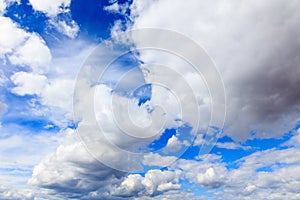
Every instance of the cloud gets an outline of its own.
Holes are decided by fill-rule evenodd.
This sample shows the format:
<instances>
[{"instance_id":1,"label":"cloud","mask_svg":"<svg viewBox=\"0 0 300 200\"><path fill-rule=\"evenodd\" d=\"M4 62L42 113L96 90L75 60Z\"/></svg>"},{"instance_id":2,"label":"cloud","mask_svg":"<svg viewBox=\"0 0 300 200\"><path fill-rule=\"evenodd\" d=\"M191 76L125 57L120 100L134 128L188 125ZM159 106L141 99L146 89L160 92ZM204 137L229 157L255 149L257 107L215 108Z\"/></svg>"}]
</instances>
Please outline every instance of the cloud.
<instances>
[{"instance_id":1,"label":"cloud","mask_svg":"<svg viewBox=\"0 0 300 200\"><path fill-rule=\"evenodd\" d=\"M149 170L145 175L143 178L141 175L137 174L128 175L122 182L119 187L117 187L113 194L113 195L118 196L128 197L139 196L147 196L151 195L155 196L161 193L166 192L172 190L176 190L180 189L181 185L177 182L179 181L178 177L178 172L155 170Z\"/></svg>"},{"instance_id":2,"label":"cloud","mask_svg":"<svg viewBox=\"0 0 300 200\"><path fill-rule=\"evenodd\" d=\"M11 56L9 56L9 59L12 64L22 66L30 66L34 72L36 72L40 73L46 71L49 65L52 58L51 53L49 49L46 45L43 39L37 35L38 34L32 33L28 39L25 43L25 44L15 49L15 50Z\"/></svg>"},{"instance_id":3,"label":"cloud","mask_svg":"<svg viewBox=\"0 0 300 200\"><path fill-rule=\"evenodd\" d=\"M22 29L18 28L17 24L13 22L10 18L0 16L0 21L1 25L0 30L0 56L3 60L5 54L10 53L12 53L12 50L18 46L23 42L29 37L29 34L27 33Z\"/></svg>"},{"instance_id":4,"label":"cloud","mask_svg":"<svg viewBox=\"0 0 300 200\"><path fill-rule=\"evenodd\" d=\"M300 147L300 128L295 131L293 131L293 136L287 141L280 146L296 147Z\"/></svg>"},{"instance_id":5,"label":"cloud","mask_svg":"<svg viewBox=\"0 0 300 200\"><path fill-rule=\"evenodd\" d=\"M166 146L164 150L164 152L175 152L181 149L183 144L183 142L182 142L174 135L170 138L169 138Z\"/></svg>"},{"instance_id":6,"label":"cloud","mask_svg":"<svg viewBox=\"0 0 300 200\"><path fill-rule=\"evenodd\" d=\"M284 198L295 199L299 198L297 191L299 187L299 177L297 172L299 169L298 149L291 148L291 149L278 150L274 149L254 153L241 159L240 162L240 166L236 169L231 170L228 174L228 178L226 182L224 192L220 194L225 198L231 198L235 196L237 198L244 198L248 197L261 199L265 198L276 199Z\"/></svg>"},{"instance_id":7,"label":"cloud","mask_svg":"<svg viewBox=\"0 0 300 200\"><path fill-rule=\"evenodd\" d=\"M144 165L152 166L165 167L171 164L177 160L178 158L174 156L160 156L162 155L155 153L151 153L151 152L149 153L144 155L143 162Z\"/></svg>"},{"instance_id":8,"label":"cloud","mask_svg":"<svg viewBox=\"0 0 300 200\"><path fill-rule=\"evenodd\" d=\"M137 99L118 93L108 86L98 82L92 67L83 72L90 75L81 79L79 99L74 99L79 112L77 129L67 129L62 133L64 138L53 153L35 151L42 149L50 142L53 150L56 142L46 140L49 136L42 137L30 135L22 137L17 135L1 138L0 142L1 152L11 150L10 154L0 154L5 165L12 167L22 166L28 173L32 169L26 165L37 164L28 183L39 188L40 192L50 196L43 198L112 199L198 199L205 198L205 194L197 196L183 190L182 184L186 182L204 189L223 199L245 198L258 199L269 199L299 198L299 154L297 133L287 144L292 148L284 149L271 149L251 154L233 163L224 162L221 156L210 154L199 157L195 160L177 159L173 156L163 156L158 153L147 153L135 160L118 149L131 153L141 146L143 147L153 140L157 139L165 128L179 128L183 123L175 120L180 118L180 107L177 101L184 99L185 93L176 96L164 88L156 86L152 86L152 99L138 107ZM293 86L298 83L298 70L294 71L297 60L297 48L290 42L291 49L280 55L280 49L286 49L284 44L291 41L280 35L299 33L294 27L299 17L289 3L282 5L278 0L273 4L249 2L238 3L234 0L230 4L219 1L215 4L208 2L190 1L185 3L165 0L150 3L137 1L131 6L133 27L149 26L170 28L185 33L206 47L217 63L224 78L229 96L229 122L227 126L228 134L238 140L243 140L248 137L249 130L256 130L256 123L260 130L272 130L274 124L292 110L288 123L295 119L298 113L297 89ZM85 49L85 45L74 46L70 45L55 52L57 57L51 59L50 51L43 40L39 35L22 30L13 22L5 18L0 18L8 29L1 30L7 39L0 42L3 53L13 64L31 66L34 72L17 72L10 77L15 86L11 91L19 95L29 94L38 96L37 100L51 110L51 114L60 109L71 112L74 80L80 64L88 52L81 54L74 50L74 60L66 56L65 51L80 48ZM162 64L173 66L175 70L185 78L195 92L196 100L204 116L201 120L207 122L210 103L204 81L186 69L187 63L160 52L156 54L146 50L139 55L146 61L162 61ZM156 127L152 127L143 132L136 131L127 121L128 106L132 122L145 127L151 122L158 123L162 118L148 111L158 105L165 109L166 123L158 135L148 140L142 140L125 135L115 123L114 113L110 109L113 95L118 116L122 119L119 124L138 137L150 135ZM175 90L186 91L181 82L174 81L174 76L170 76L169 71L151 70L145 63L141 67L147 81L152 82L157 77L162 79ZM52 20L56 20L53 16L64 11L59 8L65 2L65 7L69 6L69 1L57 1L52 4L30 1L34 9L46 13ZM21 191L22 195L0 186L0 194L6 198L34 198L32 191ZM74 39L78 31L75 23L73 27L59 19L56 29ZM183 145L181 138L175 134L167 142L166 151L171 152ZM183 102L189 112L185 121L193 124L195 117L192 112L196 105L186 98ZM128 174L117 169L138 169L141 164L151 168L143 174ZM217 143L218 148L235 149L244 149L240 144L229 143ZM283 10L285 22L276 17L279 10ZM289 76L276 63L281 63L284 69L296 72ZM108 60L111 56L110 52L97 52ZM32 50L44 52L41 57L31 54ZM90 116L96 116L98 123L90 124ZM194 144L202 144L204 141L201 134ZM5 31L9 29L19 37L13 38ZM269 36L274 34L279 41L268 40ZM77 137L76 130L85 142L85 146ZM140 79L135 77L128 78L130 83ZM178 18L183 9L190 11ZM13 154L16 148L25 154ZM41 158L44 153L48 153L39 163L37 158ZM258 134L257 137L269 137L270 135ZM99 135L99 124L104 133ZM119 12L128 9L116 7ZM289 63L283 62L286 58L291 58ZM251 44L261 44L259 49ZM164 167L164 169L151 169L153 167ZM90 100L91 96L95 102L93 106ZM59 120L66 115L53 118ZM96 106L92 113L89 108ZM44 71L45 66L52 67ZM234 134L233 130L243 134ZM289 97L297 100L288 101ZM20 171L15 170L10 176ZM264 117L266 121L259 122ZM278 135L284 133L278 130ZM19 162L13 166L15 160Z\"/></svg>"},{"instance_id":9,"label":"cloud","mask_svg":"<svg viewBox=\"0 0 300 200\"><path fill-rule=\"evenodd\" d=\"M253 137L265 138L277 136L292 128L299 117L299 73L299 30L295 27L299 26L300 13L296 11L300 2L292 1L283 2L279 0L273 1L268 0L263 2L258 1L244 2L236 1L226 2L217 0L208 2L195 0L183 3L179 1L157 1L153 2L147 1L134 1L131 7L131 13L130 17L134 22L128 28L141 28L154 27L175 30L188 36L204 47L215 62L222 75L225 85L228 103L227 108L227 121L224 132L236 140L242 141L251 136L250 131L258 133ZM141 52L141 57L146 63L150 61L151 56ZM160 54L154 58L158 62L167 63ZM177 64L172 63L173 68L180 68ZM185 10L184 15L177 15Z\"/></svg>"},{"instance_id":10,"label":"cloud","mask_svg":"<svg viewBox=\"0 0 300 200\"><path fill-rule=\"evenodd\" d=\"M30 3L35 11L38 11L46 14L49 18L48 22L51 25L59 32L67 36L72 39L76 38L77 35L79 31L79 27L76 22L72 19L70 8L70 5L71 1L69 0L53 0L55 1L47 0L48 1L40 0L29 0Z\"/></svg>"},{"instance_id":11,"label":"cloud","mask_svg":"<svg viewBox=\"0 0 300 200\"><path fill-rule=\"evenodd\" d=\"M39 134L33 134L28 130L24 129L23 127L19 127L10 125L10 126L4 123L0 128L1 132L0 141L0 161L1 159L0 175L2 182L6 187L10 187L12 190L16 188L26 188L26 184L27 180L31 177L32 171L33 166L39 163L40 159L48 153L53 151L57 146L57 136L52 133L46 132L45 131Z\"/></svg>"},{"instance_id":12,"label":"cloud","mask_svg":"<svg viewBox=\"0 0 300 200\"><path fill-rule=\"evenodd\" d=\"M6 61L6 57L13 65L25 66L29 66L34 72L40 73L45 72L51 60L51 53L49 49L46 45L44 40L36 33L29 33L22 29L18 27L18 25L9 18L5 17L0 17L0 23L2 24L0 30L1 39L0 40L0 58Z\"/></svg>"},{"instance_id":13,"label":"cloud","mask_svg":"<svg viewBox=\"0 0 300 200\"><path fill-rule=\"evenodd\" d=\"M43 12L50 16L55 16L61 13L65 12L65 10L70 4L70 0L57 0L53 1L49 0L45 1L41 0L29 0L29 1L33 8L37 11Z\"/></svg>"},{"instance_id":14,"label":"cloud","mask_svg":"<svg viewBox=\"0 0 300 200\"><path fill-rule=\"evenodd\" d=\"M32 190L28 189L23 189L25 188L19 189L12 189L2 185L0 185L0 199L3 200L15 200L19 199L28 200L32 200L34 198L34 194L33 194Z\"/></svg>"},{"instance_id":15,"label":"cloud","mask_svg":"<svg viewBox=\"0 0 300 200\"><path fill-rule=\"evenodd\" d=\"M199 185L204 188L218 188L224 186L227 176L227 170L224 163L221 161L221 157L211 154L207 154L209 155L202 156L200 161L190 160L179 159L174 165L175 169L176 167L183 170L183 176L188 180Z\"/></svg>"},{"instance_id":16,"label":"cloud","mask_svg":"<svg viewBox=\"0 0 300 200\"><path fill-rule=\"evenodd\" d=\"M217 144L216 142L216 147L226 149L227 149L235 150L240 149L246 150L252 147L248 146L244 146L238 143L234 142L227 142L221 143L223 142L218 142Z\"/></svg>"},{"instance_id":17,"label":"cloud","mask_svg":"<svg viewBox=\"0 0 300 200\"><path fill-rule=\"evenodd\" d=\"M17 86L11 89L12 92L21 96L28 95L40 95L47 83L47 77L42 75L32 74L34 73L21 72L17 72L10 77L10 78L12 82Z\"/></svg>"},{"instance_id":18,"label":"cloud","mask_svg":"<svg viewBox=\"0 0 300 200\"><path fill-rule=\"evenodd\" d=\"M79 27L75 21L73 20L72 20L69 22L68 22L61 20L50 20L50 24L52 24L58 31L72 39L76 38L77 35L79 31Z\"/></svg>"},{"instance_id":19,"label":"cloud","mask_svg":"<svg viewBox=\"0 0 300 200\"><path fill-rule=\"evenodd\" d=\"M99 188L118 182L118 179L124 175L124 173L115 170L102 164L92 156L88 152L80 141L76 138L76 134L70 129L65 131L65 138L63 143L57 148L56 152L48 155L34 168L32 177L29 181L29 184L40 187L50 189L59 193L61 192L66 193L66 195L78 194L90 191L90 192Z\"/></svg>"}]
</instances>

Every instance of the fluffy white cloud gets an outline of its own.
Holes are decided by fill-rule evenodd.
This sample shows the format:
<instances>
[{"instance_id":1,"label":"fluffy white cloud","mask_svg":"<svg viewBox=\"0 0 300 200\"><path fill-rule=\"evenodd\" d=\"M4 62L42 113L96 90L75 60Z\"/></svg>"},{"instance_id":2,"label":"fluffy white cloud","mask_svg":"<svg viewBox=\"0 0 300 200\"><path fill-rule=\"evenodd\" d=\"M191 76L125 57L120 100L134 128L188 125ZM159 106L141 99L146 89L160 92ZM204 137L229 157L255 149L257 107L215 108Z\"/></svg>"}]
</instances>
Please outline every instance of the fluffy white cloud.
<instances>
[{"instance_id":1,"label":"fluffy white cloud","mask_svg":"<svg viewBox=\"0 0 300 200\"><path fill-rule=\"evenodd\" d=\"M0 58L6 61L6 57L13 65L28 66L34 71L40 73L46 71L49 64L51 60L51 53L45 42L38 34L34 33L29 33L22 29L18 27L18 25L9 18L0 16L0 23L2 24L0 28Z\"/></svg>"},{"instance_id":2,"label":"fluffy white cloud","mask_svg":"<svg viewBox=\"0 0 300 200\"><path fill-rule=\"evenodd\" d=\"M51 59L51 53L49 49L46 45L43 39L36 34L34 32L23 45L15 49L15 50L9 58L12 64L16 65L25 66L29 66L34 70L32 71L40 73L46 71L47 71L47 67L49 66Z\"/></svg>"},{"instance_id":3,"label":"fluffy white cloud","mask_svg":"<svg viewBox=\"0 0 300 200\"><path fill-rule=\"evenodd\" d=\"M177 160L178 158L174 156L162 156L156 153L149 153L144 155L143 162L144 165L152 166L165 167L171 164Z\"/></svg>"},{"instance_id":4,"label":"fluffy white cloud","mask_svg":"<svg viewBox=\"0 0 300 200\"><path fill-rule=\"evenodd\" d=\"M12 50L22 43L23 42L29 37L29 34L27 33L23 30L19 28L18 28L17 24L13 22L10 18L0 16L0 21L1 25L0 30L0 58L4 58L4 55L8 53L12 53Z\"/></svg>"},{"instance_id":5,"label":"fluffy white cloud","mask_svg":"<svg viewBox=\"0 0 300 200\"><path fill-rule=\"evenodd\" d=\"M174 135L170 138L169 138L166 146L164 150L166 152L175 152L181 149L182 145L183 145L181 141Z\"/></svg>"},{"instance_id":6,"label":"fluffy white cloud","mask_svg":"<svg viewBox=\"0 0 300 200\"><path fill-rule=\"evenodd\" d=\"M0 199L3 200L15 200L19 199L28 200L32 200L34 197L34 193L29 189L20 188L16 189L12 189L2 185L0 185Z\"/></svg>"},{"instance_id":7,"label":"fluffy white cloud","mask_svg":"<svg viewBox=\"0 0 300 200\"><path fill-rule=\"evenodd\" d=\"M50 16L55 16L60 13L65 12L66 7L68 7L69 6L71 1L69 0L53 0L55 1L49 0L29 0L30 3L36 11L40 11L45 13Z\"/></svg>"},{"instance_id":8,"label":"fluffy white cloud","mask_svg":"<svg viewBox=\"0 0 300 200\"><path fill-rule=\"evenodd\" d=\"M244 146L236 142L227 142L221 143L223 142L218 142L217 144L216 142L216 147L225 149L229 149L233 150L240 149L246 150L252 147L248 146Z\"/></svg>"},{"instance_id":9,"label":"fluffy white cloud","mask_svg":"<svg viewBox=\"0 0 300 200\"><path fill-rule=\"evenodd\" d=\"M34 73L20 72L16 72L16 73L12 75L10 79L12 80L12 82L17 86L13 88L12 87L11 91L16 94L23 96L24 95L40 95L47 83L47 77L42 75L32 74Z\"/></svg>"},{"instance_id":10,"label":"fluffy white cloud","mask_svg":"<svg viewBox=\"0 0 300 200\"><path fill-rule=\"evenodd\" d=\"M149 170L145 175L144 177L138 174L133 174L126 177L122 182L119 187L118 186L113 194L113 195L120 196L144 196L155 195L172 190L176 190L180 189L181 185L178 183L179 179L179 171L174 171L176 172L171 171L151 170Z\"/></svg>"},{"instance_id":11,"label":"fluffy white cloud","mask_svg":"<svg viewBox=\"0 0 300 200\"><path fill-rule=\"evenodd\" d=\"M66 111L71 112L72 106L72 101L74 86L74 80L66 79L56 79L52 80L49 80L49 83L44 87L42 93L41 91L42 103L47 106L52 107L57 107Z\"/></svg>"}]
</instances>

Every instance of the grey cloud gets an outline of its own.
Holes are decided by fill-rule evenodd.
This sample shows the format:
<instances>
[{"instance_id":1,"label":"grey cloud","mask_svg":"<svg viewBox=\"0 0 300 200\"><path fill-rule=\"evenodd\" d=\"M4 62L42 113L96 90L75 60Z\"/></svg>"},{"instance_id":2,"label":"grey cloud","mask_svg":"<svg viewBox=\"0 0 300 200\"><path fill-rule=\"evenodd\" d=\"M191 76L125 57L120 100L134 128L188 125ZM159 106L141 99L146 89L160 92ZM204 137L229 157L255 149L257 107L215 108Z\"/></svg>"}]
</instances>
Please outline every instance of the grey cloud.
<instances>
[{"instance_id":1,"label":"grey cloud","mask_svg":"<svg viewBox=\"0 0 300 200\"><path fill-rule=\"evenodd\" d=\"M234 0L229 2L219 1L193 1L183 3L179 1L158 1L147 4L135 1L131 7L132 18L134 18L133 28L153 27L171 29L187 35L203 46L214 60L222 75L227 95L227 121L224 132L236 140L245 140L251 137L250 131L256 132L255 137L264 138L278 136L292 128L300 115L300 77L300 32L299 28L300 22L300 15L298 11L300 6L299 1L293 1L267 0L263 2L256 0L247 2ZM182 13L182 9L188 11L181 15L176 13Z\"/></svg>"}]
</instances>

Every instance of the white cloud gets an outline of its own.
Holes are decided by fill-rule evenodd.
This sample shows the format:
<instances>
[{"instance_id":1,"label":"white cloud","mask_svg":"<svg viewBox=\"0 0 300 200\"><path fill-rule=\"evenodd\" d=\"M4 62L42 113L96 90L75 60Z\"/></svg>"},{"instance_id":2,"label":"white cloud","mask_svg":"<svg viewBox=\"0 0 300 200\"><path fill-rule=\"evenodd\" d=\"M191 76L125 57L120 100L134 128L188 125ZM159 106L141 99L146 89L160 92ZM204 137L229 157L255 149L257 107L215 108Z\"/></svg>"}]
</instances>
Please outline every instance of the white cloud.
<instances>
[{"instance_id":1,"label":"white cloud","mask_svg":"<svg viewBox=\"0 0 300 200\"><path fill-rule=\"evenodd\" d=\"M4 124L0 128L1 132L0 143L0 161L1 159L0 175L2 183L9 187L13 189L20 186L25 187L27 181L31 176L33 166L39 163L40 159L48 153L53 151L57 146L57 140L56 136L52 133L44 132L40 134L33 134L26 130L22 128L14 126L8 126ZM1 198L1 191L0 193L0 200Z\"/></svg>"},{"instance_id":2,"label":"white cloud","mask_svg":"<svg viewBox=\"0 0 300 200\"><path fill-rule=\"evenodd\" d=\"M149 153L144 155L143 162L144 165L153 166L164 167L168 166L176 161L178 158L174 156L161 156L160 154L154 153Z\"/></svg>"},{"instance_id":3,"label":"white cloud","mask_svg":"<svg viewBox=\"0 0 300 200\"><path fill-rule=\"evenodd\" d=\"M233 150L240 149L246 150L252 147L248 146L244 146L238 143L234 142L218 142L217 144L216 142L216 147L225 149L229 149Z\"/></svg>"},{"instance_id":4,"label":"white cloud","mask_svg":"<svg viewBox=\"0 0 300 200\"><path fill-rule=\"evenodd\" d=\"M73 39L77 36L79 29L79 27L75 21L73 20L69 23L65 22L67 21L57 20L50 20L50 24L52 24L58 31L67 36Z\"/></svg>"},{"instance_id":5,"label":"white cloud","mask_svg":"<svg viewBox=\"0 0 300 200\"><path fill-rule=\"evenodd\" d=\"M175 152L181 149L183 144L174 134L170 139L169 137L166 147L164 148L164 152Z\"/></svg>"},{"instance_id":6,"label":"white cloud","mask_svg":"<svg viewBox=\"0 0 300 200\"><path fill-rule=\"evenodd\" d=\"M300 185L298 172L299 168L299 149L290 148L292 149L279 150L273 149L255 153L245 157L240 160L240 165L237 169L233 169L228 173L228 177L225 186L224 192L220 194L225 198L231 198L235 196L237 198L251 198L262 199L266 198L273 199L283 199L281 198L295 199L299 198L297 192Z\"/></svg>"},{"instance_id":7,"label":"white cloud","mask_svg":"<svg viewBox=\"0 0 300 200\"><path fill-rule=\"evenodd\" d=\"M29 0L30 3L36 11L44 12L45 13L50 16L55 16L60 13L65 12L65 9L69 6L71 1L69 0L53 0L55 1L49 0Z\"/></svg>"},{"instance_id":8,"label":"white cloud","mask_svg":"<svg viewBox=\"0 0 300 200\"><path fill-rule=\"evenodd\" d=\"M14 48L15 48L21 44L23 42L29 37L29 34L27 33L23 30L19 28L18 28L17 24L13 22L10 18L0 16L0 21L1 25L0 30L0 58L2 58L3 59L5 54L10 53L12 53Z\"/></svg>"},{"instance_id":9,"label":"white cloud","mask_svg":"<svg viewBox=\"0 0 300 200\"><path fill-rule=\"evenodd\" d=\"M40 73L46 71L47 71L47 67L48 67L52 58L51 53L49 49L46 45L43 39L36 34L34 32L23 45L15 49L15 50L12 55L9 56L9 60L10 60L12 64L16 65L25 66L30 66L34 72L36 72Z\"/></svg>"},{"instance_id":10,"label":"white cloud","mask_svg":"<svg viewBox=\"0 0 300 200\"><path fill-rule=\"evenodd\" d=\"M10 79L12 80L12 82L17 86L13 88L12 87L11 91L16 94L23 96L28 94L29 95L40 95L47 83L47 77L42 75L32 74L34 73L22 72L16 72L16 73L12 75Z\"/></svg>"},{"instance_id":11,"label":"white cloud","mask_svg":"<svg viewBox=\"0 0 300 200\"><path fill-rule=\"evenodd\" d=\"M45 85L41 93L42 100L41 102L45 105L49 107L58 107L66 111L71 112L72 108L72 105L73 101L72 101L74 86L74 80L68 79L55 79L53 80L49 80L49 84Z\"/></svg>"},{"instance_id":12,"label":"white cloud","mask_svg":"<svg viewBox=\"0 0 300 200\"><path fill-rule=\"evenodd\" d=\"M3 13L6 8L6 4L4 0L0 0L0 14L4 14Z\"/></svg>"},{"instance_id":13,"label":"white cloud","mask_svg":"<svg viewBox=\"0 0 300 200\"><path fill-rule=\"evenodd\" d=\"M124 181L120 184L119 188L118 186L113 194L113 195L118 196L141 196L156 195L160 193L165 192L172 190L176 190L180 189L181 185L178 182L179 172L166 171L156 170L149 170L145 175L143 178L141 175L136 174L130 175L124 179Z\"/></svg>"},{"instance_id":14,"label":"white cloud","mask_svg":"<svg viewBox=\"0 0 300 200\"><path fill-rule=\"evenodd\" d=\"M218 188L224 185L227 177L227 170L224 162L223 164L219 156L208 154L210 155L204 155L200 161L188 160L181 159L177 161L174 165L175 169L177 167L183 170L183 173L184 177L190 181L200 185L201 187L208 188Z\"/></svg>"},{"instance_id":15,"label":"white cloud","mask_svg":"<svg viewBox=\"0 0 300 200\"><path fill-rule=\"evenodd\" d=\"M44 40L36 33L30 33L26 31L21 28L14 22L9 18L0 16L0 23L2 24L0 28L0 57L3 61L4 65L8 59L13 65L25 66L29 66L34 72L39 73L43 73L48 70L46 69L50 63L52 58L51 53Z\"/></svg>"},{"instance_id":16,"label":"white cloud","mask_svg":"<svg viewBox=\"0 0 300 200\"><path fill-rule=\"evenodd\" d=\"M49 24L53 26L57 31L67 36L72 39L74 39L77 35L79 31L79 27L76 22L72 19L71 15L70 6L71 0L29 0L30 3L35 11L37 11L45 13L50 19L48 20Z\"/></svg>"}]
</instances>

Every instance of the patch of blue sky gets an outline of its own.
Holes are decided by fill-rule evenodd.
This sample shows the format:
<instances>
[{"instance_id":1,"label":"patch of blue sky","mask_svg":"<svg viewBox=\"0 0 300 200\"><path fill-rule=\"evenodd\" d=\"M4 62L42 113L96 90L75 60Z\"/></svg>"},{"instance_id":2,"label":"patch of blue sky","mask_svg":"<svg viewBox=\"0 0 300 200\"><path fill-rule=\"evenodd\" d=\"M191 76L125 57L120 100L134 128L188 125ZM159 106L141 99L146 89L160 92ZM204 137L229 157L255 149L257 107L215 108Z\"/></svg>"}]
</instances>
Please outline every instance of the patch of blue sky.
<instances>
[{"instance_id":1,"label":"patch of blue sky","mask_svg":"<svg viewBox=\"0 0 300 200\"><path fill-rule=\"evenodd\" d=\"M10 17L13 21L17 22L21 27L30 32L36 32L42 35L44 34L44 31L47 26L47 20L48 18L44 13L40 12L35 12L30 4L28 0L20 0L20 4L16 2L12 3L11 5L7 7L6 12L4 16Z\"/></svg>"},{"instance_id":2,"label":"patch of blue sky","mask_svg":"<svg viewBox=\"0 0 300 200\"><path fill-rule=\"evenodd\" d=\"M125 22L125 16L115 13L108 12L103 8L111 4L109 0L97 1L99 0L88 0L84 1L78 0L73 0L70 6L72 17L78 24L80 27L82 37L86 35L86 36L91 37L95 39L101 38L106 39L110 37L110 32L111 28L116 20L120 20ZM117 1L120 3L127 3L131 4L131 1Z\"/></svg>"},{"instance_id":3,"label":"patch of blue sky","mask_svg":"<svg viewBox=\"0 0 300 200\"><path fill-rule=\"evenodd\" d=\"M177 132L175 128L171 128L173 129L165 129L165 131L164 131L159 139L155 140L147 146L151 149L153 149L153 151L155 151L159 150L163 148L167 145L168 140L174 135L176 135L176 131Z\"/></svg>"},{"instance_id":4,"label":"patch of blue sky","mask_svg":"<svg viewBox=\"0 0 300 200\"><path fill-rule=\"evenodd\" d=\"M42 36L42 37L46 42L48 47L52 48L51 47L57 44L62 40L66 40L71 39L59 32L57 30L54 26L49 23L49 17L45 14L43 12L35 11L32 7L28 0L21 0L20 3L13 3L8 7L4 16L9 17L19 25L23 29L29 32L33 32L37 33ZM69 24L72 20L72 16L68 13L62 13L57 16L55 20L62 20Z\"/></svg>"},{"instance_id":5,"label":"patch of blue sky","mask_svg":"<svg viewBox=\"0 0 300 200\"><path fill-rule=\"evenodd\" d=\"M1 122L3 126L7 126L14 125L26 128L27 129L35 132L46 131L51 131L55 132L59 130L59 127L49 120L47 116L41 115L37 115L32 112L32 106L30 102L36 98L36 96L35 95L31 95L19 96L9 92L5 92L5 100L4 102L8 104L8 108L6 114L5 112L1 118ZM34 105L35 107L37 106L42 107L42 105ZM39 104L38 100L37 102L36 100L35 104Z\"/></svg>"},{"instance_id":6,"label":"patch of blue sky","mask_svg":"<svg viewBox=\"0 0 300 200\"><path fill-rule=\"evenodd\" d=\"M190 160L194 160L199 154L200 148L200 146L189 146L185 151L180 157L182 159Z\"/></svg>"},{"instance_id":7,"label":"patch of blue sky","mask_svg":"<svg viewBox=\"0 0 300 200\"><path fill-rule=\"evenodd\" d=\"M3 119L2 120L2 126L8 126L6 127L13 126L18 126L23 129L29 130L32 133L39 133L44 131L57 132L60 130L60 127L56 125L45 117L38 117L40 118L34 117L25 116L19 115L21 116L16 116L10 117L12 116L7 116Z\"/></svg>"}]
</instances>

